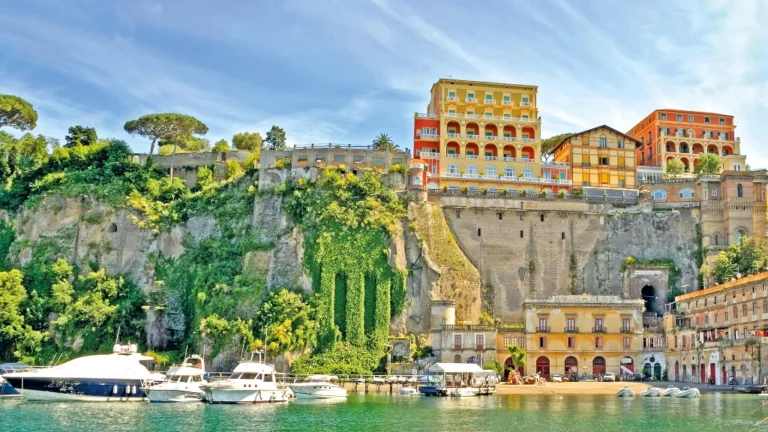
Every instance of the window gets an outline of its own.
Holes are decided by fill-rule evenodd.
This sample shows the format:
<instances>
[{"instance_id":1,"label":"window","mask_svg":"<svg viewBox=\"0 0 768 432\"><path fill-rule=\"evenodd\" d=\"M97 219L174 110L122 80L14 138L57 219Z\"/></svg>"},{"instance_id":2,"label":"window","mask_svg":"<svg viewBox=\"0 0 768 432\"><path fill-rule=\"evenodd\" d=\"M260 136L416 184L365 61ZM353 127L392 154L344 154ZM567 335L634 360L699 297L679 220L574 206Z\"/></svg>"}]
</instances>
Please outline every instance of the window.
<instances>
[{"instance_id":1,"label":"window","mask_svg":"<svg viewBox=\"0 0 768 432\"><path fill-rule=\"evenodd\" d=\"M375 156L373 158L373 164L379 165L383 164L383 157L379 157Z\"/></svg>"},{"instance_id":2,"label":"window","mask_svg":"<svg viewBox=\"0 0 768 432\"><path fill-rule=\"evenodd\" d=\"M455 98L456 96L456 92L454 91L449 91L448 96L450 98Z\"/></svg>"},{"instance_id":3,"label":"window","mask_svg":"<svg viewBox=\"0 0 768 432\"><path fill-rule=\"evenodd\" d=\"M533 172L531 168L525 168L524 171L524 177L527 178L532 178L533 176Z\"/></svg>"},{"instance_id":4,"label":"window","mask_svg":"<svg viewBox=\"0 0 768 432\"><path fill-rule=\"evenodd\" d=\"M475 349L478 350L483 350L484 348L484 334L476 334L475 337Z\"/></svg>"},{"instance_id":5,"label":"window","mask_svg":"<svg viewBox=\"0 0 768 432\"><path fill-rule=\"evenodd\" d=\"M704 117L704 123L710 123L710 117Z\"/></svg>"},{"instance_id":6,"label":"window","mask_svg":"<svg viewBox=\"0 0 768 432\"><path fill-rule=\"evenodd\" d=\"M696 192L692 189L687 189L689 188L680 190L679 195L681 199L690 199L694 198Z\"/></svg>"},{"instance_id":7,"label":"window","mask_svg":"<svg viewBox=\"0 0 768 432\"><path fill-rule=\"evenodd\" d=\"M596 318L595 321L595 331L603 331L603 322L602 318Z\"/></svg>"},{"instance_id":8,"label":"window","mask_svg":"<svg viewBox=\"0 0 768 432\"><path fill-rule=\"evenodd\" d=\"M716 188L712 188L711 192L711 196L713 197L717 197L717 190Z\"/></svg>"},{"instance_id":9,"label":"window","mask_svg":"<svg viewBox=\"0 0 768 432\"><path fill-rule=\"evenodd\" d=\"M738 329L735 329L734 332L734 338L735 340L739 340L739 333Z\"/></svg>"},{"instance_id":10,"label":"window","mask_svg":"<svg viewBox=\"0 0 768 432\"><path fill-rule=\"evenodd\" d=\"M547 329L547 318L542 318L544 317L540 318L539 319L539 331L546 331Z\"/></svg>"},{"instance_id":11,"label":"window","mask_svg":"<svg viewBox=\"0 0 768 432\"><path fill-rule=\"evenodd\" d=\"M539 340L539 348L546 348L546 337L540 337Z\"/></svg>"},{"instance_id":12,"label":"window","mask_svg":"<svg viewBox=\"0 0 768 432\"><path fill-rule=\"evenodd\" d=\"M603 338L601 337L596 337L595 340L595 347L598 348L602 348L603 344Z\"/></svg>"},{"instance_id":13,"label":"window","mask_svg":"<svg viewBox=\"0 0 768 432\"><path fill-rule=\"evenodd\" d=\"M503 214L502 212L498 212L497 214L498 218L498 220L503 220Z\"/></svg>"},{"instance_id":14,"label":"window","mask_svg":"<svg viewBox=\"0 0 768 432\"><path fill-rule=\"evenodd\" d=\"M694 120L694 116L692 115L688 115L688 122L693 122Z\"/></svg>"},{"instance_id":15,"label":"window","mask_svg":"<svg viewBox=\"0 0 768 432\"><path fill-rule=\"evenodd\" d=\"M625 331L630 331L630 319L626 318L623 318L622 321L622 330Z\"/></svg>"},{"instance_id":16,"label":"window","mask_svg":"<svg viewBox=\"0 0 768 432\"><path fill-rule=\"evenodd\" d=\"M747 316L748 312L746 303L745 305L744 303L742 306L742 316L743 318Z\"/></svg>"},{"instance_id":17,"label":"window","mask_svg":"<svg viewBox=\"0 0 768 432\"><path fill-rule=\"evenodd\" d=\"M485 99L486 101L490 101L493 100L493 94L491 93L486 93L485 95Z\"/></svg>"},{"instance_id":18,"label":"window","mask_svg":"<svg viewBox=\"0 0 768 432\"><path fill-rule=\"evenodd\" d=\"M524 230L520 230L520 238L524 238Z\"/></svg>"},{"instance_id":19,"label":"window","mask_svg":"<svg viewBox=\"0 0 768 432\"><path fill-rule=\"evenodd\" d=\"M566 330L569 331L576 331L576 322L575 318L567 318L567 325Z\"/></svg>"},{"instance_id":20,"label":"window","mask_svg":"<svg viewBox=\"0 0 768 432\"><path fill-rule=\"evenodd\" d=\"M679 121L683 121L683 115L679 114L676 116L676 120Z\"/></svg>"},{"instance_id":21,"label":"window","mask_svg":"<svg viewBox=\"0 0 768 432\"><path fill-rule=\"evenodd\" d=\"M601 137L600 140L600 147L602 148L606 148L607 146L607 139L605 137Z\"/></svg>"},{"instance_id":22,"label":"window","mask_svg":"<svg viewBox=\"0 0 768 432\"><path fill-rule=\"evenodd\" d=\"M582 184L584 186L590 186L590 182L588 181L583 181Z\"/></svg>"},{"instance_id":23,"label":"window","mask_svg":"<svg viewBox=\"0 0 768 432\"><path fill-rule=\"evenodd\" d=\"M743 186L741 184L737 184L737 197L743 197Z\"/></svg>"},{"instance_id":24,"label":"window","mask_svg":"<svg viewBox=\"0 0 768 432\"><path fill-rule=\"evenodd\" d=\"M514 177L515 175L515 171L513 167L505 167L504 174L505 176L510 177Z\"/></svg>"},{"instance_id":25,"label":"window","mask_svg":"<svg viewBox=\"0 0 768 432\"><path fill-rule=\"evenodd\" d=\"M454 349L456 349L457 350L462 348L462 335L460 334L454 334Z\"/></svg>"},{"instance_id":26,"label":"window","mask_svg":"<svg viewBox=\"0 0 768 432\"><path fill-rule=\"evenodd\" d=\"M544 214L541 214L540 217L540 221L543 222L544 222Z\"/></svg>"},{"instance_id":27,"label":"window","mask_svg":"<svg viewBox=\"0 0 768 432\"><path fill-rule=\"evenodd\" d=\"M495 167L493 166L487 166L485 172L486 172L486 176L497 177L497 171Z\"/></svg>"},{"instance_id":28,"label":"window","mask_svg":"<svg viewBox=\"0 0 768 432\"><path fill-rule=\"evenodd\" d=\"M561 232L561 239L564 240L565 240L565 232Z\"/></svg>"},{"instance_id":29,"label":"window","mask_svg":"<svg viewBox=\"0 0 768 432\"><path fill-rule=\"evenodd\" d=\"M451 174L459 174L459 170L457 165L455 164L449 164L448 167L448 173Z\"/></svg>"},{"instance_id":30,"label":"window","mask_svg":"<svg viewBox=\"0 0 768 432\"><path fill-rule=\"evenodd\" d=\"M449 115L455 115L456 113L455 109L449 109L448 112Z\"/></svg>"},{"instance_id":31,"label":"window","mask_svg":"<svg viewBox=\"0 0 768 432\"><path fill-rule=\"evenodd\" d=\"M623 340L623 347L626 348L630 348L630 338L628 337L624 337Z\"/></svg>"},{"instance_id":32,"label":"window","mask_svg":"<svg viewBox=\"0 0 768 432\"><path fill-rule=\"evenodd\" d=\"M517 342L516 344L517 339L513 337L506 337L506 335L503 339L504 345L506 347L513 346L517 344Z\"/></svg>"},{"instance_id":33,"label":"window","mask_svg":"<svg viewBox=\"0 0 768 432\"><path fill-rule=\"evenodd\" d=\"M725 312L724 316L725 320L726 324L727 323L729 319L729 315L728 312Z\"/></svg>"},{"instance_id":34,"label":"window","mask_svg":"<svg viewBox=\"0 0 768 432\"><path fill-rule=\"evenodd\" d=\"M575 348L575 337L571 336L567 338L567 347L570 348Z\"/></svg>"},{"instance_id":35,"label":"window","mask_svg":"<svg viewBox=\"0 0 768 432\"><path fill-rule=\"evenodd\" d=\"M725 119L724 118L720 118L719 120L719 124L722 125L726 124L725 123Z\"/></svg>"},{"instance_id":36,"label":"window","mask_svg":"<svg viewBox=\"0 0 768 432\"><path fill-rule=\"evenodd\" d=\"M652 199L655 200L665 200L667 199L667 195L666 191L662 190L654 190L651 194Z\"/></svg>"},{"instance_id":37,"label":"window","mask_svg":"<svg viewBox=\"0 0 768 432\"><path fill-rule=\"evenodd\" d=\"M457 210L455 213L455 218L457 218L457 219L461 217L461 212Z\"/></svg>"},{"instance_id":38,"label":"window","mask_svg":"<svg viewBox=\"0 0 768 432\"><path fill-rule=\"evenodd\" d=\"M728 133L726 132L720 132L718 138L721 140L728 140Z\"/></svg>"},{"instance_id":39,"label":"window","mask_svg":"<svg viewBox=\"0 0 768 432\"><path fill-rule=\"evenodd\" d=\"M764 300L762 306L762 312L763 314L768 313L768 300Z\"/></svg>"},{"instance_id":40,"label":"window","mask_svg":"<svg viewBox=\"0 0 768 432\"><path fill-rule=\"evenodd\" d=\"M299 155L298 158L298 162L307 162L308 160L308 156L306 155Z\"/></svg>"},{"instance_id":41,"label":"window","mask_svg":"<svg viewBox=\"0 0 768 432\"><path fill-rule=\"evenodd\" d=\"M474 93L470 92L467 93L467 98L470 99L474 99L475 96Z\"/></svg>"},{"instance_id":42,"label":"window","mask_svg":"<svg viewBox=\"0 0 768 432\"><path fill-rule=\"evenodd\" d=\"M752 316L757 315L757 302L753 302L752 307Z\"/></svg>"},{"instance_id":43,"label":"window","mask_svg":"<svg viewBox=\"0 0 768 432\"><path fill-rule=\"evenodd\" d=\"M734 319L737 319L738 317L738 309L737 305L734 305L733 308L733 313Z\"/></svg>"},{"instance_id":44,"label":"window","mask_svg":"<svg viewBox=\"0 0 768 432\"><path fill-rule=\"evenodd\" d=\"M333 163L342 163L346 161L345 155L334 155L333 161L335 162Z\"/></svg>"},{"instance_id":45,"label":"window","mask_svg":"<svg viewBox=\"0 0 768 432\"><path fill-rule=\"evenodd\" d=\"M474 165L468 165L467 167L467 171L466 171L468 175L476 175L478 174L478 170L476 166Z\"/></svg>"},{"instance_id":46,"label":"window","mask_svg":"<svg viewBox=\"0 0 768 432\"><path fill-rule=\"evenodd\" d=\"M480 237L481 237L481 228L478 228L477 231L477 236Z\"/></svg>"},{"instance_id":47,"label":"window","mask_svg":"<svg viewBox=\"0 0 768 432\"><path fill-rule=\"evenodd\" d=\"M600 165L607 166L609 163L609 158L607 157L602 157L599 159Z\"/></svg>"},{"instance_id":48,"label":"window","mask_svg":"<svg viewBox=\"0 0 768 432\"><path fill-rule=\"evenodd\" d=\"M620 140L618 142L618 148L623 149L624 147L624 141Z\"/></svg>"},{"instance_id":49,"label":"window","mask_svg":"<svg viewBox=\"0 0 768 432\"><path fill-rule=\"evenodd\" d=\"M506 95L504 95L503 97L503 101L506 105L507 104L510 102L510 96Z\"/></svg>"},{"instance_id":50,"label":"window","mask_svg":"<svg viewBox=\"0 0 768 432\"><path fill-rule=\"evenodd\" d=\"M526 105L526 107L529 103L529 97L527 96L523 96L522 99L522 105Z\"/></svg>"},{"instance_id":51,"label":"window","mask_svg":"<svg viewBox=\"0 0 768 432\"><path fill-rule=\"evenodd\" d=\"M660 115L660 119L662 120L666 120L667 118L667 117L666 113L661 113Z\"/></svg>"}]
</instances>

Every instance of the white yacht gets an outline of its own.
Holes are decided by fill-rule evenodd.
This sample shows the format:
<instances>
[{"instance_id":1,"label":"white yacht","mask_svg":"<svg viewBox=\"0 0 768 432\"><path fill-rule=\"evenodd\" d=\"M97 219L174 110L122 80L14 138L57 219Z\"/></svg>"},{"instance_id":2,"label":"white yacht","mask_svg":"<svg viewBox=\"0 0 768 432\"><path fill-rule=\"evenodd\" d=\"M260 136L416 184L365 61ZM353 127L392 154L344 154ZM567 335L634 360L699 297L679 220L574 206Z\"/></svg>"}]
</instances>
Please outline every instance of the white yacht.
<instances>
[{"instance_id":1,"label":"white yacht","mask_svg":"<svg viewBox=\"0 0 768 432\"><path fill-rule=\"evenodd\" d=\"M314 398L318 399L347 398L347 390L338 385L338 377L331 375L310 375L302 382L292 384L290 387L297 398Z\"/></svg>"},{"instance_id":2,"label":"white yacht","mask_svg":"<svg viewBox=\"0 0 768 432\"><path fill-rule=\"evenodd\" d=\"M164 377L150 372L141 362L153 362L153 358L137 354L137 345L114 345L112 354L84 356L53 367L13 373L4 375L5 380L10 384L27 400L47 401L52 400L102 401L141 401L145 399L144 384L162 381Z\"/></svg>"},{"instance_id":3,"label":"white yacht","mask_svg":"<svg viewBox=\"0 0 768 432\"><path fill-rule=\"evenodd\" d=\"M201 386L206 395L206 400L211 403L216 404L259 403L286 402L294 395L290 388L278 385L273 367L262 362L263 352L253 352L250 361L240 363L228 379L209 383ZM258 356L258 360L254 362L254 355Z\"/></svg>"},{"instance_id":4,"label":"white yacht","mask_svg":"<svg viewBox=\"0 0 768 432\"><path fill-rule=\"evenodd\" d=\"M201 389L201 385L206 384L204 361L199 355L193 355L185 359L180 366L173 365L166 373L166 381L147 387L145 391L150 402L169 402L174 403L197 402L203 401L206 393Z\"/></svg>"}]
</instances>

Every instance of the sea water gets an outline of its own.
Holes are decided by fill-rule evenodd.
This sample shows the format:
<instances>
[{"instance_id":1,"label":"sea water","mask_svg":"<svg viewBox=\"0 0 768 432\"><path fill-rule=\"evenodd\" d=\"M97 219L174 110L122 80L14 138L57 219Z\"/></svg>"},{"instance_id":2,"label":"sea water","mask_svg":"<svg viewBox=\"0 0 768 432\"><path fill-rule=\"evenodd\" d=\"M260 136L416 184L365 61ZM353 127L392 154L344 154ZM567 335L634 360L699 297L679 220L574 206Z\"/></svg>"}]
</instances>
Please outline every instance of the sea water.
<instances>
[{"instance_id":1,"label":"sea water","mask_svg":"<svg viewBox=\"0 0 768 432\"><path fill-rule=\"evenodd\" d=\"M116 403L45 403L10 401L0 402L0 431L75 431L79 432L162 431L391 431L400 432L423 431L523 431L540 432L569 431L573 432L628 431L717 431L768 430L768 421L757 424L768 416L768 406L762 408L759 396L723 394L706 394L697 399L661 398L619 398L611 396L562 396L550 395L500 396L461 398L435 398L392 395L364 395L352 394L347 400L306 402L298 401L283 404L239 405Z\"/></svg>"}]
</instances>

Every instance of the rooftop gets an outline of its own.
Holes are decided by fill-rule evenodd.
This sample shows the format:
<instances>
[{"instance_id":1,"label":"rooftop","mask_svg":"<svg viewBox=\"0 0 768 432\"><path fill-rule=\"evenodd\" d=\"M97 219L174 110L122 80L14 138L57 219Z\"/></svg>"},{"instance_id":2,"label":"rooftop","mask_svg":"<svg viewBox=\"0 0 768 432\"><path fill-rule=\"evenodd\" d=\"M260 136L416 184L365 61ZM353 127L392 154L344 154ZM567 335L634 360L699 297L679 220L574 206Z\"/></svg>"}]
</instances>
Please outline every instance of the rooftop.
<instances>
[{"instance_id":1,"label":"rooftop","mask_svg":"<svg viewBox=\"0 0 768 432\"><path fill-rule=\"evenodd\" d=\"M740 278L702 290L696 291L678 296L675 297L675 302L683 301L700 297L723 291L732 288L757 282L763 280L768 279L768 272L762 272L757 274Z\"/></svg>"},{"instance_id":2,"label":"rooftop","mask_svg":"<svg viewBox=\"0 0 768 432\"><path fill-rule=\"evenodd\" d=\"M622 298L618 296L590 295L582 294L584 295L558 295L543 299L530 299L523 302L523 307L552 306L570 306L583 307L585 306L603 308L611 308L614 306L625 306L642 308L645 302L641 299L635 299L631 300Z\"/></svg>"},{"instance_id":3,"label":"rooftop","mask_svg":"<svg viewBox=\"0 0 768 432\"><path fill-rule=\"evenodd\" d=\"M434 85L433 83L433 88L440 84L458 84L462 85L483 86L491 87L510 88L522 88L535 90L537 87L536 85L507 83L489 82L481 81L465 80L449 78L440 78Z\"/></svg>"}]
</instances>

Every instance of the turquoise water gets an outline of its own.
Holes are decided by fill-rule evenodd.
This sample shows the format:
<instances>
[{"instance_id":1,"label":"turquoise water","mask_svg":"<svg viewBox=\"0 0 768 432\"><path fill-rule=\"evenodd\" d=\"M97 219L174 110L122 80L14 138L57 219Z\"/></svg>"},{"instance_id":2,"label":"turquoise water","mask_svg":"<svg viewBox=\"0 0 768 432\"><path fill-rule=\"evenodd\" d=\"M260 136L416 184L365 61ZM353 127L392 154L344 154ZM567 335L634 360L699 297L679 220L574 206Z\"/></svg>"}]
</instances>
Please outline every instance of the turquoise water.
<instances>
[{"instance_id":1,"label":"turquoise water","mask_svg":"<svg viewBox=\"0 0 768 432\"><path fill-rule=\"evenodd\" d=\"M757 426L759 421L768 416L768 406L760 408L760 399L755 396L714 394L695 399L645 398L626 399L607 396L497 396L460 399L372 395L353 395L346 401L334 403L312 402L292 402L287 404L238 406L197 404L182 405L137 403L127 404L93 403L40 403L0 402L0 431L76 431L80 432L197 431L227 430L238 431L332 431L336 430L408 432L426 430L455 431L508 431L525 430L533 432L580 431L600 432L605 431L715 431L768 430L768 421Z\"/></svg>"}]
</instances>

